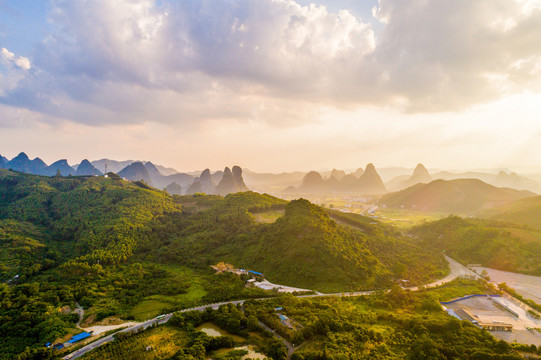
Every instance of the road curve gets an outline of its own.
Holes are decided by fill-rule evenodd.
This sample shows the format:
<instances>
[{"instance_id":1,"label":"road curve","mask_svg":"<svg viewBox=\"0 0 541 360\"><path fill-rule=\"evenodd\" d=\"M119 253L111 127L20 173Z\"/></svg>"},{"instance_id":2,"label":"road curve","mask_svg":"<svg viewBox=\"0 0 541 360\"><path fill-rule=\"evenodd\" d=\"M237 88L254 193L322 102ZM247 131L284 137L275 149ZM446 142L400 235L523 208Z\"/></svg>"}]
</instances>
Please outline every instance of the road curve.
<instances>
[{"instance_id":1,"label":"road curve","mask_svg":"<svg viewBox=\"0 0 541 360\"><path fill-rule=\"evenodd\" d=\"M112 334L99 339L63 357L64 360L72 359L76 359L110 341L114 340L114 335L118 333L135 331L141 329L145 329L156 323L161 324L166 323L172 317L174 313L169 313L160 319L154 318L130 327L124 329ZM471 276L475 276L475 278L480 278L480 276L448 256L444 255L450 266L450 274L443 279L437 281L424 286L425 288L438 286L450 282L458 277L466 275ZM373 294L375 291L364 291L360 292L350 292L326 294L296 295L300 298L325 297L342 297L365 296ZM247 300L235 300L205 305L181 310L177 312L202 311L209 307L216 309L223 305L231 304L236 305L241 305ZM418 287L407 288L408 290L417 291ZM257 300L265 300L273 298L262 298Z\"/></svg>"}]
</instances>

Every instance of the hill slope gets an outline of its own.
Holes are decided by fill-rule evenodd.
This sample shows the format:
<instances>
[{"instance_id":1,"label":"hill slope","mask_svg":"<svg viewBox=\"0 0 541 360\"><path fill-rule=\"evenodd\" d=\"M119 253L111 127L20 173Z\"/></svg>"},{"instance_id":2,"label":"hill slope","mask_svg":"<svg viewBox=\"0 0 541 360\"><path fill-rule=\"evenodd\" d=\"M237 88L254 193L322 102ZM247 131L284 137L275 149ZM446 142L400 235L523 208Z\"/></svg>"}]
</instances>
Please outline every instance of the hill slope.
<instances>
[{"instance_id":1,"label":"hill slope","mask_svg":"<svg viewBox=\"0 0 541 360\"><path fill-rule=\"evenodd\" d=\"M436 180L426 184L418 184L404 190L386 195L381 198L379 202L382 205L393 208L399 208L414 209L424 211L439 211L448 212L471 213L477 212L478 210L490 208L534 195L533 193L526 191L522 191L506 188L498 188L476 179L459 179L450 181L440 180Z\"/></svg>"},{"instance_id":2,"label":"hill slope","mask_svg":"<svg viewBox=\"0 0 541 360\"><path fill-rule=\"evenodd\" d=\"M492 209L483 214L484 215L493 219L510 222L523 225L526 225L536 229L541 230L541 196L525 198L504 206Z\"/></svg>"},{"instance_id":3,"label":"hill slope","mask_svg":"<svg viewBox=\"0 0 541 360\"><path fill-rule=\"evenodd\" d=\"M195 214L181 223L165 225L172 234L173 241L156 251L172 261L188 263L194 266L206 267L221 261L229 262L240 268L246 268L264 273L270 280L281 284L324 291L337 291L379 287L397 277L406 277L416 283L441 274L444 267L437 252L427 252L399 234L391 232L380 224L369 224L370 220L362 217L361 230L339 225L321 208L302 199L293 201L285 205L285 215L272 224L258 224L249 212L259 212L269 209L284 208L284 202L275 198L249 193L230 194L223 200L213 200L205 205L211 198L202 196L192 197L194 207L209 209ZM186 212L190 209L184 206Z\"/></svg>"},{"instance_id":4,"label":"hill slope","mask_svg":"<svg viewBox=\"0 0 541 360\"><path fill-rule=\"evenodd\" d=\"M102 317L118 314L125 314L130 302L137 301L146 292L157 291L170 277L163 274L157 279L151 280L153 273L146 264L135 266L126 263L148 245L152 238L149 234L149 225L158 215L179 213L180 209L166 193L139 187L129 182L99 177L75 178L45 177L0 170L0 278L3 282L10 281L11 287L0 283L0 316L3 320L0 326L0 345L3 349L0 359L13 359L27 347L42 347L43 343L62 337L73 329L76 319L58 312L59 308L68 305L73 307L75 299L89 311ZM147 288L150 283L155 286L154 290Z\"/></svg>"},{"instance_id":5,"label":"hill slope","mask_svg":"<svg viewBox=\"0 0 541 360\"><path fill-rule=\"evenodd\" d=\"M476 219L464 219L454 216L448 218L424 224L412 229L411 233L421 239L425 246L432 246L441 251L445 250L450 256L464 264L469 264L473 263L500 270L541 276L541 264L538 260L541 256L541 231L528 230L508 224L486 220Z\"/></svg>"},{"instance_id":6,"label":"hill slope","mask_svg":"<svg viewBox=\"0 0 541 360\"><path fill-rule=\"evenodd\" d=\"M225 197L200 195L171 197L166 192L154 190L143 184L124 181L116 177L46 177L0 170L0 278L11 285L0 283L0 345L3 350L0 359L13 359L27 347L37 348L75 332L76 316L62 314L57 310L65 306L75 307L75 300L84 307L86 314L97 320L112 316L127 318L138 306L154 306L153 314L184 307L236 298L262 297L262 290L247 289L243 281L237 276L215 276L208 266L221 261L265 273L271 281L288 285L331 291L384 287L397 278L407 278L415 282L423 282L443 274L445 266L438 252L421 248L389 227L370 223L367 218L353 219L359 230L342 226L333 221L323 209L302 199L289 203L271 196L250 192L231 194ZM252 213L285 210L285 215L272 224L259 224Z\"/></svg>"}]
</instances>

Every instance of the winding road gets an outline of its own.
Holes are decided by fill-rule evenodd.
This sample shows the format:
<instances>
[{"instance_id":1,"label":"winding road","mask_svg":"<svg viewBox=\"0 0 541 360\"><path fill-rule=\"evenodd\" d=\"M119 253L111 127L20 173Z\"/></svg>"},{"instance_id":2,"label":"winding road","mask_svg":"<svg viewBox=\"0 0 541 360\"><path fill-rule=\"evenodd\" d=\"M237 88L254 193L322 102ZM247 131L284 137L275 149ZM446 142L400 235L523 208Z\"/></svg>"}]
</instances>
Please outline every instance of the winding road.
<instances>
[{"instance_id":1,"label":"winding road","mask_svg":"<svg viewBox=\"0 0 541 360\"><path fill-rule=\"evenodd\" d=\"M145 329L157 323L160 324L166 323L172 317L174 313L170 313L159 319L154 318L138 324L128 327L110 335L101 338L63 357L65 360L78 358L108 342L114 340L114 335L118 333L136 331L141 329ZM445 255L450 267L450 274L443 279L431 283L424 286L425 288L439 286L449 282L461 276L471 276L479 279L480 276L451 258ZM375 291L364 291L360 292L352 292L325 294L297 295L300 298L323 297L338 297L361 296L371 295ZM205 305L197 307L185 309L177 312L202 311L209 307L216 309L223 305L230 304L237 305L241 305L247 300L235 300ZM284 342L288 349L288 353L297 350L288 342ZM419 287L412 287L408 290L417 291ZM266 300L272 298L264 298L256 300ZM271 332L275 333L270 329Z\"/></svg>"}]
</instances>

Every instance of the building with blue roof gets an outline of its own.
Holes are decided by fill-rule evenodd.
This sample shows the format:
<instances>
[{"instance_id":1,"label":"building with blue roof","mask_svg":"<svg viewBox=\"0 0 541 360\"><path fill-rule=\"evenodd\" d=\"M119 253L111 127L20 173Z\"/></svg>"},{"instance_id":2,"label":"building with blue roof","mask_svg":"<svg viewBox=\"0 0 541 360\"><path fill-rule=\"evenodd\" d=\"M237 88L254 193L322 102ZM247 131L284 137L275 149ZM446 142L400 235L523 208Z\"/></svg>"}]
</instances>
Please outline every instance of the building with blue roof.
<instances>
[{"instance_id":1,"label":"building with blue roof","mask_svg":"<svg viewBox=\"0 0 541 360\"><path fill-rule=\"evenodd\" d=\"M71 344L79 341L89 337L91 336L91 333L87 332L82 332L84 333L81 333L72 337L71 339L66 342Z\"/></svg>"}]
</instances>

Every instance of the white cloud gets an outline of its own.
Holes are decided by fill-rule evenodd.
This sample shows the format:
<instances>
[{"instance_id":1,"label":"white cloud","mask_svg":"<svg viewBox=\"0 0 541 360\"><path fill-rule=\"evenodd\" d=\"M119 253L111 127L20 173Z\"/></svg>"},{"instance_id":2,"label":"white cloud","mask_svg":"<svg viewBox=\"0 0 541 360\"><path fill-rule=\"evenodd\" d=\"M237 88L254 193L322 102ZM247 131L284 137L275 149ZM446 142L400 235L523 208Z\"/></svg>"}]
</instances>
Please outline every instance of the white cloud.
<instances>
[{"instance_id":1,"label":"white cloud","mask_svg":"<svg viewBox=\"0 0 541 360\"><path fill-rule=\"evenodd\" d=\"M31 66L28 58L16 55L5 48L1 48L0 53L0 97L5 95L9 91L15 89L22 80L23 80Z\"/></svg>"},{"instance_id":2,"label":"white cloud","mask_svg":"<svg viewBox=\"0 0 541 360\"><path fill-rule=\"evenodd\" d=\"M16 55L5 48L2 48L0 52L0 58L4 64L8 66L11 65L15 65L15 66L24 70L29 70L31 66L30 67L30 62L28 58L20 56L14 56Z\"/></svg>"},{"instance_id":3,"label":"white cloud","mask_svg":"<svg viewBox=\"0 0 541 360\"><path fill-rule=\"evenodd\" d=\"M442 112L463 109L475 104L490 102L511 94L541 91L541 47L538 40L541 29L541 12L538 0L458 0L451 2L436 0L381 0L374 12L376 18L360 19L347 10L332 13L322 6L302 6L291 0L186 0L182 1L132 0L55 0L49 17L54 30L46 37L32 59L33 68L38 70L11 84L9 94L1 93L0 102L91 125L152 121L192 127L206 120L262 121L285 127L317 120L317 107L328 106L345 109L353 109L367 105L398 108L406 112ZM30 70L30 61L2 49L2 58L22 70ZM383 22L374 28L370 22Z\"/></svg>"}]
</instances>

